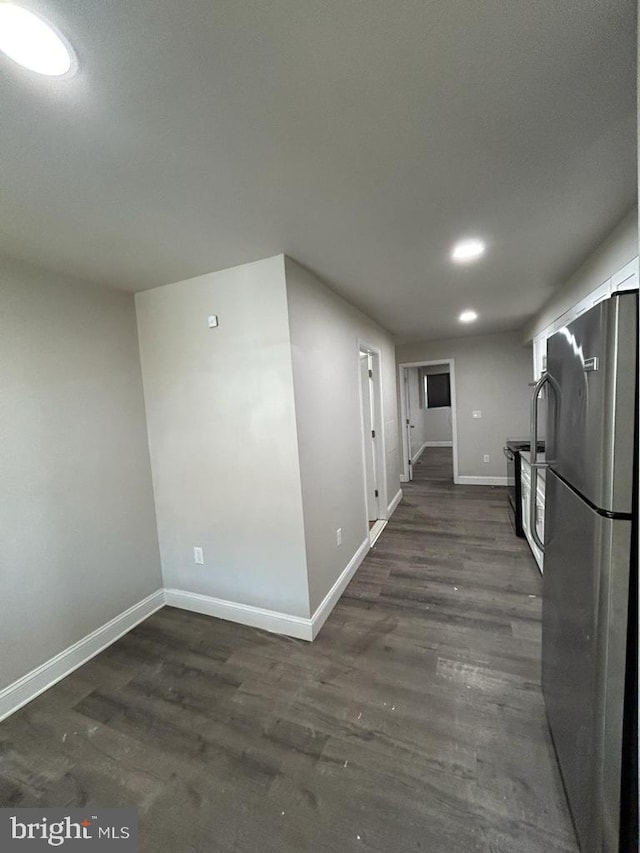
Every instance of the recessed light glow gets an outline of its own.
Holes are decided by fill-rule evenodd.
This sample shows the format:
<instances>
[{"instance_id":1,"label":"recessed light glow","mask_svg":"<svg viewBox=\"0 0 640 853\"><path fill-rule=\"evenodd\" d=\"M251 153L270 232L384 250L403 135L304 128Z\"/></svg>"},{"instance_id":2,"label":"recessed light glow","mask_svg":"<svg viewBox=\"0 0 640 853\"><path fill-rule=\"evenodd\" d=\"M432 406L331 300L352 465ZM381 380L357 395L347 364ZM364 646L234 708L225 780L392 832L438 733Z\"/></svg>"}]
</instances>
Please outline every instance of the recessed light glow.
<instances>
[{"instance_id":1,"label":"recessed light glow","mask_svg":"<svg viewBox=\"0 0 640 853\"><path fill-rule=\"evenodd\" d=\"M461 313L459 317L459 321L463 323L469 323L474 321L478 318L478 314L473 310L466 310Z\"/></svg>"},{"instance_id":2,"label":"recessed light glow","mask_svg":"<svg viewBox=\"0 0 640 853\"><path fill-rule=\"evenodd\" d=\"M17 63L37 73L49 76L60 76L65 74L72 68L72 52L50 25L33 13L10 2L0 2L0 50Z\"/></svg>"},{"instance_id":3,"label":"recessed light glow","mask_svg":"<svg viewBox=\"0 0 640 853\"><path fill-rule=\"evenodd\" d=\"M473 238L474 239L465 239L458 242L454 245L451 251L451 258L454 262L463 264L472 262L478 259L484 254L486 247L485 243L481 240Z\"/></svg>"}]
</instances>

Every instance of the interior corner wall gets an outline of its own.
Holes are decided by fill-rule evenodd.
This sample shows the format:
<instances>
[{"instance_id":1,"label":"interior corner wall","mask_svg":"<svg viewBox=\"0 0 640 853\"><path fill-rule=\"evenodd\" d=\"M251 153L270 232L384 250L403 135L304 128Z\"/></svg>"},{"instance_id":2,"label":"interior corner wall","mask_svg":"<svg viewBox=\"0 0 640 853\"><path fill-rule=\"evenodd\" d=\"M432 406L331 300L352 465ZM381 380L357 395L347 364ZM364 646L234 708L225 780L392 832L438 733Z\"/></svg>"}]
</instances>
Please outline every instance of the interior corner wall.
<instances>
[{"instance_id":1,"label":"interior corner wall","mask_svg":"<svg viewBox=\"0 0 640 853\"><path fill-rule=\"evenodd\" d=\"M74 644L162 587L139 361L133 294L80 282L14 262L0 262L0 396L3 404L0 420L0 549L2 588L0 604L0 690Z\"/></svg>"},{"instance_id":2,"label":"interior corner wall","mask_svg":"<svg viewBox=\"0 0 640 853\"><path fill-rule=\"evenodd\" d=\"M283 255L273 257L136 294L141 357L163 577L167 588L302 617L310 616L289 333ZM203 547L204 565L194 563L194 547ZM207 319L210 314L218 315L219 327L209 329Z\"/></svg>"},{"instance_id":3,"label":"interior corner wall","mask_svg":"<svg viewBox=\"0 0 640 853\"><path fill-rule=\"evenodd\" d=\"M506 473L502 449L506 438L527 436L529 432L529 410L530 390L528 386L532 372L531 346L523 346L518 331L496 334L403 344L396 347L397 364L446 359L454 359L458 445L458 477L504 477ZM482 419L473 419L472 414L475 409L482 412ZM483 463L484 454L490 454L491 463Z\"/></svg>"},{"instance_id":4,"label":"interior corner wall","mask_svg":"<svg viewBox=\"0 0 640 853\"><path fill-rule=\"evenodd\" d=\"M358 343L380 349L383 402L387 501L391 502L400 489L394 344L389 334L327 287L310 272L291 259L285 258L297 422L311 608L315 610L362 545L369 540L366 514L360 404ZM343 546L336 545L336 530L342 528Z\"/></svg>"},{"instance_id":5,"label":"interior corner wall","mask_svg":"<svg viewBox=\"0 0 640 853\"><path fill-rule=\"evenodd\" d=\"M553 293L533 319L526 325L521 336L524 341L530 341L573 306L602 284L639 254L638 222L638 211L635 207L618 224L603 242L595 248L584 263L562 284Z\"/></svg>"}]
</instances>

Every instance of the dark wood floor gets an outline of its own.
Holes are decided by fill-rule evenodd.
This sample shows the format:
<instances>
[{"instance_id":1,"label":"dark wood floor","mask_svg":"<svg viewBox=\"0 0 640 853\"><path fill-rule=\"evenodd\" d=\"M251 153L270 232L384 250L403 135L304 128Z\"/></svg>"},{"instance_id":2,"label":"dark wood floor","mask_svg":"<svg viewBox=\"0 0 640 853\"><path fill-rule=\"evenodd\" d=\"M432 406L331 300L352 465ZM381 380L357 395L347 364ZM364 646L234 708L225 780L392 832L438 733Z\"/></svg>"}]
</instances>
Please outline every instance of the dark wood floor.
<instances>
[{"instance_id":1,"label":"dark wood floor","mask_svg":"<svg viewBox=\"0 0 640 853\"><path fill-rule=\"evenodd\" d=\"M540 624L540 576L525 544L511 535L502 488L460 487L430 478L425 464L387 527L313 645L167 607L0 726L0 806L136 806L140 810L141 850L157 853L368 851L446 853L577 853L545 720L539 684Z\"/></svg>"},{"instance_id":2,"label":"dark wood floor","mask_svg":"<svg viewBox=\"0 0 640 853\"><path fill-rule=\"evenodd\" d=\"M452 449L447 447L426 447L423 451L413 467L413 476L415 480L444 481L453 483L453 470Z\"/></svg>"}]
</instances>

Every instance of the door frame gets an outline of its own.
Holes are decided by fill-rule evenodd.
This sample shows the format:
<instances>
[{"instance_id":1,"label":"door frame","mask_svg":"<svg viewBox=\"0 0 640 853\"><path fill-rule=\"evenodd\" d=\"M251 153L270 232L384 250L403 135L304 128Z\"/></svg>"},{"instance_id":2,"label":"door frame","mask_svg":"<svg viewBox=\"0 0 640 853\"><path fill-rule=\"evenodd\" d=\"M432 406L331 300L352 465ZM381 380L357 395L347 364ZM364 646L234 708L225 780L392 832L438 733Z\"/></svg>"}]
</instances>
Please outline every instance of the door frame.
<instances>
[{"instance_id":1,"label":"door frame","mask_svg":"<svg viewBox=\"0 0 640 853\"><path fill-rule=\"evenodd\" d=\"M376 475L376 483L378 490L378 521L370 531L370 537L379 535L388 518L388 489L386 463L386 448L384 424L383 381L383 363L381 349L359 338L356 342L356 349L358 376L358 393L360 416L360 427L361 443L363 515L367 531L369 531L369 522L367 508L367 492L365 442L372 440L370 435L365 435L365 426L363 418L363 399L360 378L360 352L366 352L372 356L374 365L372 381L374 418L373 425L376 435L374 446L374 452Z\"/></svg>"},{"instance_id":2,"label":"door frame","mask_svg":"<svg viewBox=\"0 0 640 853\"><path fill-rule=\"evenodd\" d=\"M405 387L406 368L423 367L441 365L448 365L450 374L451 398L452 428L453 472L453 483L457 485L459 481L458 468L458 447L457 406L455 368L455 358L442 358L413 362L398 363L398 380L400 395L400 416L401 420L400 429L402 444L402 467L401 482L409 482L411 477L410 464L410 450L406 428L407 406Z\"/></svg>"},{"instance_id":3,"label":"door frame","mask_svg":"<svg viewBox=\"0 0 640 853\"><path fill-rule=\"evenodd\" d=\"M380 517L380 489L378 482L380 475L376 458L378 433L376 431L375 406L375 389L373 384L374 368L377 372L377 366L371 353L360 349L360 368L361 414L363 446L363 457L365 461L365 488L368 524L377 522Z\"/></svg>"},{"instance_id":4,"label":"door frame","mask_svg":"<svg viewBox=\"0 0 640 853\"><path fill-rule=\"evenodd\" d=\"M409 372L406 367L402 370L401 383L402 385L400 393L401 397L401 406L400 411L401 417L403 465L403 480L409 482L413 479L413 465L411 453L411 437L410 430L412 427L412 416L410 394L408 393L409 385Z\"/></svg>"}]
</instances>

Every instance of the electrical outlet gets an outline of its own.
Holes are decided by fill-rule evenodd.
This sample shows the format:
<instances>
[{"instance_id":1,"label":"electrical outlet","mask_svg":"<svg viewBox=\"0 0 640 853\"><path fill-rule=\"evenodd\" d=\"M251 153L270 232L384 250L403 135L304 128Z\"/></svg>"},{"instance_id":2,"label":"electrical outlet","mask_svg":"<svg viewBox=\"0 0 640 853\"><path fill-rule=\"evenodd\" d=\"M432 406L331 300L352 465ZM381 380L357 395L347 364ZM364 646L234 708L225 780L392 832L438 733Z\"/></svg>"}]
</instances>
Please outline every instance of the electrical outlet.
<instances>
[{"instance_id":1,"label":"electrical outlet","mask_svg":"<svg viewBox=\"0 0 640 853\"><path fill-rule=\"evenodd\" d=\"M201 547L194 547L193 551L194 553L194 563L200 565L204 565L204 561L203 548Z\"/></svg>"},{"instance_id":2,"label":"electrical outlet","mask_svg":"<svg viewBox=\"0 0 640 853\"><path fill-rule=\"evenodd\" d=\"M341 546L342 544L342 528L338 528L336 532L336 538L337 546Z\"/></svg>"},{"instance_id":3,"label":"electrical outlet","mask_svg":"<svg viewBox=\"0 0 640 853\"><path fill-rule=\"evenodd\" d=\"M491 459L490 455L488 454L484 454L483 457L483 462L486 463L490 463Z\"/></svg>"}]
</instances>

